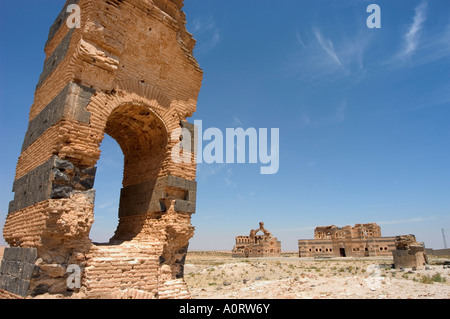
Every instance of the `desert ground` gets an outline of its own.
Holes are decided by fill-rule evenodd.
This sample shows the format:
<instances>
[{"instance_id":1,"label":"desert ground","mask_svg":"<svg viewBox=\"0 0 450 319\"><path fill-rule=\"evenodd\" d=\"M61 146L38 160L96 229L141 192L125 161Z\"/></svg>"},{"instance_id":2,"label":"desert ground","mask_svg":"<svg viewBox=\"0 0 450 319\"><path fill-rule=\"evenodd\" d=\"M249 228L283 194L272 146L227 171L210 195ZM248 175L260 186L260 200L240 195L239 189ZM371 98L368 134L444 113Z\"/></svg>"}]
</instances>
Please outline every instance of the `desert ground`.
<instances>
[{"instance_id":1,"label":"desert ground","mask_svg":"<svg viewBox=\"0 0 450 319\"><path fill-rule=\"evenodd\" d=\"M223 252L191 252L187 255L185 270L185 278L191 292L193 299L446 299L450 298L450 273L449 258L442 257L436 258L429 256L430 265L426 268L414 270L410 269L398 270L392 269L393 259L384 257L364 258L334 258L328 259L298 258L296 253L286 253L280 258L232 258L231 253Z\"/></svg>"},{"instance_id":2,"label":"desert ground","mask_svg":"<svg viewBox=\"0 0 450 319\"><path fill-rule=\"evenodd\" d=\"M185 272L185 278L193 299L450 299L450 256L438 257L429 256L430 266L415 270L411 269L398 270L392 268L393 258L380 257L368 258L332 258L328 259L298 258L296 253L284 253L280 258L232 258L230 252L189 252L186 259ZM0 261L3 256L3 247L0 247Z\"/></svg>"}]
</instances>

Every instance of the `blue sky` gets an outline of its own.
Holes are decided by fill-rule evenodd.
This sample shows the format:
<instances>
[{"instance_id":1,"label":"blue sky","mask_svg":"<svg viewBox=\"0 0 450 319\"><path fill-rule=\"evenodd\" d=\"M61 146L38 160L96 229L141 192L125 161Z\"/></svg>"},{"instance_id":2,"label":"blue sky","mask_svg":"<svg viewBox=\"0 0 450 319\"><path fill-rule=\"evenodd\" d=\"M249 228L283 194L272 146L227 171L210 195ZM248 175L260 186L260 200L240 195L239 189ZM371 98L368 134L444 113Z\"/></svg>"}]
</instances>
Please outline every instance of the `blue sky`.
<instances>
[{"instance_id":1,"label":"blue sky","mask_svg":"<svg viewBox=\"0 0 450 319\"><path fill-rule=\"evenodd\" d=\"M413 234L428 247L443 248L441 228L450 233L450 4L447 0L409 1L390 0L252 1L185 0L187 27L197 40L195 55L205 74L195 116L189 120L202 120L204 128L217 127L225 132L225 128L280 128L280 169L276 175L260 175L260 164L201 164L198 168L197 212L191 220L196 230L190 249L232 249L235 235L246 235L261 222L281 241L283 250L297 250L297 239L312 238L315 226L378 222L384 236ZM4 225L16 165L27 126L28 114L44 59L43 49L50 26L62 7L63 1L42 0L38 1L5 2L0 13L0 141L3 155L0 159L0 224ZM95 215L91 236L95 241L107 241L117 227L117 209L122 173L122 154L114 140L104 139L95 187L97 191ZM369 29L366 24L368 4L377 3L381 9L381 29Z\"/></svg>"}]
</instances>

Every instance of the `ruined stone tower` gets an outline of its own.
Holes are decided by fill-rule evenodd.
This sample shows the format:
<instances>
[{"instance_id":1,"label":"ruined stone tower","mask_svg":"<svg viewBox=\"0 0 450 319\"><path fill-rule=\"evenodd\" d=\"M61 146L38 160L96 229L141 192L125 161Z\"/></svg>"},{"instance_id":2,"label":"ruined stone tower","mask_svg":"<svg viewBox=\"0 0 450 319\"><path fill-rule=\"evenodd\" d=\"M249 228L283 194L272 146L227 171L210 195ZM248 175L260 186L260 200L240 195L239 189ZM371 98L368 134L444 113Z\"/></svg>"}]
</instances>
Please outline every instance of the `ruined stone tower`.
<instances>
[{"instance_id":1,"label":"ruined stone tower","mask_svg":"<svg viewBox=\"0 0 450 319\"><path fill-rule=\"evenodd\" d=\"M186 298L190 296L183 278L183 268L189 240L194 235L190 217L195 211L196 187L196 169L195 152L189 155L192 161L173 161L172 152L179 152L181 128L186 128L194 134L194 127L185 120L195 112L202 79L202 72L193 56L194 38L186 31L182 0L68 0L50 30L45 49L46 57L29 116L29 124L17 166L13 190L15 194L4 227L4 237L11 247L6 250L0 273L0 294L16 297L30 297L46 294L56 294L86 298ZM124 155L124 169L117 229L109 244L94 245L88 234L95 217L94 200L95 196L94 183L97 162L100 156L99 147L106 133L117 141ZM81 26L70 27L67 21L71 14L70 5L78 5Z\"/></svg>"}]
</instances>

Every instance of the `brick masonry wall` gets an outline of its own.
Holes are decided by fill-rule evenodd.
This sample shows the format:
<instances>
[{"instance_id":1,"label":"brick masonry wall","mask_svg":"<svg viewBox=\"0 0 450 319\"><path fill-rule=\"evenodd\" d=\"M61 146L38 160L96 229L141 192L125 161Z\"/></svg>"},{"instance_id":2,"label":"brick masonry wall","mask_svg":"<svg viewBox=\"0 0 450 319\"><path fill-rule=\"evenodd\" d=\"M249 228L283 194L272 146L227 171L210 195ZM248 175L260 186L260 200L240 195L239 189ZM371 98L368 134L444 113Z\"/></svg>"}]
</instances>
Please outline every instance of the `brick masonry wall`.
<instances>
[{"instance_id":1,"label":"brick masonry wall","mask_svg":"<svg viewBox=\"0 0 450 319\"><path fill-rule=\"evenodd\" d=\"M140 246L135 244L131 245L124 244L120 246L101 246L93 247L87 256L87 262L84 276L85 280L84 282L86 293L89 298L106 298L111 297L129 288L132 288L139 291L148 291L153 298L158 290L158 275L159 268L158 250L162 249L159 245L149 246L151 245Z\"/></svg>"},{"instance_id":2,"label":"brick masonry wall","mask_svg":"<svg viewBox=\"0 0 450 319\"><path fill-rule=\"evenodd\" d=\"M124 1L68 0L51 28L45 49L46 57L30 111L28 128L18 162L13 189L15 193L3 231L5 240L12 246L21 249L35 249L37 253L37 272L29 282L28 293L7 284L3 290L14 296L18 291L22 294L70 294L66 286L67 275L64 271L69 264L79 265L83 270L83 288L71 291L89 297L184 298L189 296L182 278L188 243L194 232L191 222L191 214L195 212L196 190L196 169L195 154L191 154L191 163L174 163L171 157L173 148L180 142L177 135L172 140L172 134L181 128L187 128L193 133L195 128L184 120L194 114L203 74L193 56L194 41L185 28L185 17L181 11L182 1L157 0L153 1L129 0ZM88 236L94 219L94 183L96 170L95 166L100 156L100 145L106 133L115 138L124 152L125 164L119 226L113 239L115 245L110 247L93 245ZM65 21L68 15L65 9L70 4L79 4L82 15L81 29L67 29ZM191 146L192 151L196 134L192 134Z\"/></svg>"}]
</instances>

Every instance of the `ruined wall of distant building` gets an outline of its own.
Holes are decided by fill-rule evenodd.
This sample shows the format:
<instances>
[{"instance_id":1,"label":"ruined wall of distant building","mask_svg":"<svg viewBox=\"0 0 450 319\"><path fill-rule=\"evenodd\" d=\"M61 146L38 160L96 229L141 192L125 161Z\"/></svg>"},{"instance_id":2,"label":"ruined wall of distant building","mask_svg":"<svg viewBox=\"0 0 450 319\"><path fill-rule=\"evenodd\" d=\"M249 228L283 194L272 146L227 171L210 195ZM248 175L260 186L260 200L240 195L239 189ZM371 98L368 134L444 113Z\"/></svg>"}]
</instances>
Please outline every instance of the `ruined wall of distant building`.
<instances>
[{"instance_id":1,"label":"ruined wall of distant building","mask_svg":"<svg viewBox=\"0 0 450 319\"><path fill-rule=\"evenodd\" d=\"M436 256L450 256L450 249L439 249L425 248L427 255Z\"/></svg>"},{"instance_id":2,"label":"ruined wall of distant building","mask_svg":"<svg viewBox=\"0 0 450 319\"><path fill-rule=\"evenodd\" d=\"M264 228L264 223L261 222L259 228L255 230L251 230L249 236L237 236L235 239L236 243L232 251L232 257L276 257L281 256L281 242L276 239L269 231ZM262 236L257 234L262 231Z\"/></svg>"},{"instance_id":3,"label":"ruined wall of distant building","mask_svg":"<svg viewBox=\"0 0 450 319\"><path fill-rule=\"evenodd\" d=\"M314 239L302 239L298 241L299 257L358 257L381 256L391 256L391 252L395 247L395 237L381 237L381 227L374 223L367 224L357 224L353 226L338 227L333 225L317 227L314 233Z\"/></svg>"},{"instance_id":4,"label":"ruined wall of distant building","mask_svg":"<svg viewBox=\"0 0 450 319\"><path fill-rule=\"evenodd\" d=\"M428 263L428 259L425 248L424 244L417 241L414 235L410 234L411 235L404 235L396 236L395 241L395 248L392 252L394 263L395 269L406 268L419 268L424 266Z\"/></svg>"}]
</instances>

